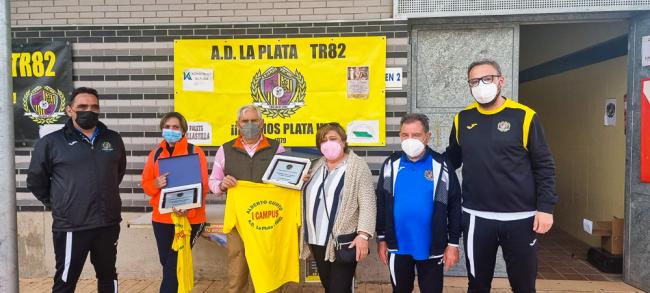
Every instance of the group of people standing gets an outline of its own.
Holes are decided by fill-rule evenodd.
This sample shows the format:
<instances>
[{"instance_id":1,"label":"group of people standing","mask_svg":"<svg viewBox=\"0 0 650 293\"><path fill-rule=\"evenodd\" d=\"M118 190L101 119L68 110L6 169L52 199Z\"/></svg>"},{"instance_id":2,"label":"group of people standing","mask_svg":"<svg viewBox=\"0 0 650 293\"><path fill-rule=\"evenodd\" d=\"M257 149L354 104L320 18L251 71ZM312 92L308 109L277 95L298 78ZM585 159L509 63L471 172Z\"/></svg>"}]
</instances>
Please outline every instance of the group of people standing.
<instances>
[{"instance_id":1,"label":"group of people standing","mask_svg":"<svg viewBox=\"0 0 650 293\"><path fill-rule=\"evenodd\" d=\"M407 113L400 122L401 151L393 153L382 163L376 188L366 161L347 146L346 130L336 122L323 125L317 131L315 145L322 154L305 177L302 191L303 223L300 232L305 245L301 256L313 255L325 292L351 292L357 264L368 256L371 238L376 238L379 260L388 267L394 292L412 292L416 275L421 292L443 292L443 272L458 263L461 237L464 245L470 292L489 292L494 271L497 248L502 248L510 284L514 292L534 292L537 272L537 234L547 233L553 223L553 208L556 202L554 163L538 116L533 110L501 95L505 80L497 63L488 59L471 63L467 72L469 90L476 101L455 116L446 153L438 153L427 146L432 138L427 115ZM42 138L34 148L27 178L27 186L45 206L52 209L54 248L57 263L52 292L73 292L88 254L96 271L99 292L117 292L116 258L121 206L119 187L126 170L126 152L121 137L99 121L99 95L93 88L77 88L65 109L69 119L62 129ZM249 104L239 110L237 120L239 136L218 149L210 176L204 151L186 140L187 122L179 112L165 113L160 122L163 140L149 154L142 173L142 187L153 207L152 223L163 273L160 292L176 292L178 285L176 275L177 253L171 248L174 236L174 227L170 214L161 214L158 209L160 190L166 186L168 173L159 174L158 159L198 153L202 171L203 201L201 208L173 211L179 216L186 216L192 227L190 236L193 244L205 224L205 200L208 190L222 197L241 180L259 183L273 156L285 151L281 144L263 134L264 120L259 110ZM235 228L227 236L228 271L227 292L253 292L242 239ZM338 252L342 249L354 250L350 259L343 259ZM462 167L462 187L454 171ZM287 285L276 292L291 291Z\"/></svg>"}]
</instances>

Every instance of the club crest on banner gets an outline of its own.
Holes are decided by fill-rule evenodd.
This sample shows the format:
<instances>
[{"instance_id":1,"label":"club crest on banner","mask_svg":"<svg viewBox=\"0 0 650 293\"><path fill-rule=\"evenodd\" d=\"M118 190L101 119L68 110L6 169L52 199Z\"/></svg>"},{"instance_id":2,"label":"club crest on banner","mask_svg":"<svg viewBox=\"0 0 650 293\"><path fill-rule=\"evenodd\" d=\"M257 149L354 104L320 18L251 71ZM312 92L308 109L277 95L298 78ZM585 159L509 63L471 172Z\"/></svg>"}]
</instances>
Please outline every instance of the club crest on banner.
<instances>
[{"instance_id":1,"label":"club crest on banner","mask_svg":"<svg viewBox=\"0 0 650 293\"><path fill-rule=\"evenodd\" d=\"M287 118L296 113L297 110L304 106L304 100L306 92L306 84L303 76L297 69L293 72L284 66L279 67L271 66L263 72L260 70L255 74L251 82L251 95L255 106L259 107L263 114L271 118L279 117L283 118Z\"/></svg>"},{"instance_id":2,"label":"club crest on banner","mask_svg":"<svg viewBox=\"0 0 650 293\"><path fill-rule=\"evenodd\" d=\"M35 122L39 124L46 124L55 123L58 119L60 117L65 115L64 108L65 110L65 96L61 90L56 90L48 86L37 86L32 89L25 92L23 99L23 109L25 113L24 115L30 117Z\"/></svg>"}]
</instances>

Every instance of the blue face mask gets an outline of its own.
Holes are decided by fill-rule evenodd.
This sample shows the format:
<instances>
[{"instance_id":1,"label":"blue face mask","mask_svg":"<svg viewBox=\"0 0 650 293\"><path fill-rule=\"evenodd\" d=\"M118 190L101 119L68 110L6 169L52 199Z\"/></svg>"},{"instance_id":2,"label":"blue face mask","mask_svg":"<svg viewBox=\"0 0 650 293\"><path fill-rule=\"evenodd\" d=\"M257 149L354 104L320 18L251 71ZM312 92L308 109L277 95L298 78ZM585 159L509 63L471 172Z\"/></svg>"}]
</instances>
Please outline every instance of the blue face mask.
<instances>
[{"instance_id":1,"label":"blue face mask","mask_svg":"<svg viewBox=\"0 0 650 293\"><path fill-rule=\"evenodd\" d=\"M167 129L163 129L162 132L162 137L169 143L175 143L181 139L182 137L182 132L177 130Z\"/></svg>"}]
</instances>

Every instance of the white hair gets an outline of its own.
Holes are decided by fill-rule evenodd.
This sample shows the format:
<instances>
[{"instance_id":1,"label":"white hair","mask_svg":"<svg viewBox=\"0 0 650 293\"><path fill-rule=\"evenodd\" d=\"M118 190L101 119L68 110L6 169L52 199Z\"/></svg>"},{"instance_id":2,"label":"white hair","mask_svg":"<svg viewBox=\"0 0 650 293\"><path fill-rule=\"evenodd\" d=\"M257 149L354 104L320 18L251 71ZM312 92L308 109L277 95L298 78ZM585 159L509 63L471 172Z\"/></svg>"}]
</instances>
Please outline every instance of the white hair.
<instances>
[{"instance_id":1,"label":"white hair","mask_svg":"<svg viewBox=\"0 0 650 293\"><path fill-rule=\"evenodd\" d=\"M244 113L249 110L254 110L257 114L257 115L260 120L261 121L265 120L264 119L261 112L255 105L250 104L241 107L238 112L237 121L240 121Z\"/></svg>"}]
</instances>

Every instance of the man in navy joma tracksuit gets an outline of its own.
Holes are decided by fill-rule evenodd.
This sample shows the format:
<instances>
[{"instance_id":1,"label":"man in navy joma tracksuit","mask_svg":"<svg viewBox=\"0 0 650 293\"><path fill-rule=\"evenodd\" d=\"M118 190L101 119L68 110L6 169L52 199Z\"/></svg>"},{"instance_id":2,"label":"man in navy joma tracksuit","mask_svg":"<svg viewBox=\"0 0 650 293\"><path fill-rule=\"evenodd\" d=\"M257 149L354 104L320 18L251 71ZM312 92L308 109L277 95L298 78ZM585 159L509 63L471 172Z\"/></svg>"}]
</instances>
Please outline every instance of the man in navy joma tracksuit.
<instances>
[{"instance_id":1,"label":"man in navy joma tracksuit","mask_svg":"<svg viewBox=\"0 0 650 293\"><path fill-rule=\"evenodd\" d=\"M74 91L66 108L66 113L70 118L63 128L45 136L38 141L34 148L27 176L27 186L39 201L52 210L52 230L56 267L52 292L57 293L74 292L88 254L95 269L97 280L97 293L117 292L118 283L116 268L117 243L119 238L122 206L119 189L126 167L126 153L121 136L99 121L99 95L95 89L82 87Z\"/></svg>"},{"instance_id":2,"label":"man in navy joma tracksuit","mask_svg":"<svg viewBox=\"0 0 650 293\"><path fill-rule=\"evenodd\" d=\"M409 114L402 118L400 124L400 134L402 150L390 156L381 167L376 193L378 208L377 222L378 248L380 258L389 268L393 292L412 292L417 268L418 282L421 292L443 292L443 272L458 262L458 247L461 230L461 214L460 187L454 172L448 168L445 155L439 154L426 146L431 138L428 116L420 114Z\"/></svg>"},{"instance_id":3,"label":"man in navy joma tracksuit","mask_svg":"<svg viewBox=\"0 0 650 293\"><path fill-rule=\"evenodd\" d=\"M459 112L454 119L447 151L453 169L462 167L463 184L462 189L462 221L469 285L468 292L490 292L498 246L502 249L510 284L514 293L534 293L537 270L537 234L547 233L553 224L553 212L557 199L555 188L555 168L554 161L547 143L539 116L530 108L500 95L505 83L499 64L491 60L480 60L469 65L468 72L468 86L476 102Z\"/></svg>"}]
</instances>

